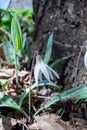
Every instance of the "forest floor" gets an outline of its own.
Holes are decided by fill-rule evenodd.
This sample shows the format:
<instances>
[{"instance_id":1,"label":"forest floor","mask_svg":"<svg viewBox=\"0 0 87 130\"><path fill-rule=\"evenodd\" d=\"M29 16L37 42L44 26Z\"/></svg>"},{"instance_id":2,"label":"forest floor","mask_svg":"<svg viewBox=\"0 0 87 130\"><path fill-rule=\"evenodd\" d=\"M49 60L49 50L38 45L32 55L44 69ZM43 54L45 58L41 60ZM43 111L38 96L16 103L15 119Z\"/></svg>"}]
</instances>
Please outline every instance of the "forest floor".
<instances>
[{"instance_id":1,"label":"forest floor","mask_svg":"<svg viewBox=\"0 0 87 130\"><path fill-rule=\"evenodd\" d=\"M46 86L44 85L43 87L39 88L36 87L33 91L32 89L32 100L31 107L32 117L30 122L22 113L21 113L9 107L3 107L5 106L0 107L0 130L87 130L87 111L86 100L81 100L81 102L77 103L75 99L70 99L64 100L57 102L48 108L42 110L40 114L36 116L33 116L36 111L45 103L60 93L59 90L52 89L50 85ZM31 68L29 68L27 62L24 62L23 59L19 59L21 60L21 69L18 73L18 82L19 80L18 86L16 86L16 82L15 67L14 65L10 63L5 60L5 56L3 50L3 44L1 44L0 47L0 67L1 65L0 74L0 79L6 79L9 81L6 88L4 89L2 88L2 84L0 85L0 89L4 94L8 95L18 103L18 101L20 97L22 94L30 84L30 82ZM27 114L29 114L29 104L28 97L26 97L22 105L23 110L26 111ZM20 0L17 4L17 5L13 3L10 7L19 7L20 3ZM29 5L29 3L25 4L25 7L23 7L24 5L23 4L25 3L22 3L21 8L27 8ZM34 76L32 76L32 83L34 83ZM56 78L53 82L58 83L57 79ZM63 89L63 86L59 85L59 87ZM31 4L30 2L30 6L32 6Z\"/></svg>"}]
</instances>

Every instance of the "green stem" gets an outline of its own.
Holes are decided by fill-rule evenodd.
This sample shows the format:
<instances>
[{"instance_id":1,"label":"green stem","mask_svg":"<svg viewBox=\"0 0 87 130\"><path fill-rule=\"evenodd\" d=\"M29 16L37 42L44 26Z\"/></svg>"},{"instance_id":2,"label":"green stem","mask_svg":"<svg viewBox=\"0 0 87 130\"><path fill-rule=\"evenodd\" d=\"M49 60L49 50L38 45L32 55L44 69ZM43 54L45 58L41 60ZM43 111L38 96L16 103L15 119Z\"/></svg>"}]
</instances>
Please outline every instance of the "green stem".
<instances>
[{"instance_id":1,"label":"green stem","mask_svg":"<svg viewBox=\"0 0 87 130\"><path fill-rule=\"evenodd\" d=\"M18 59L17 54L15 50L15 61L16 59L15 65L16 77L16 85L18 88L18 72L17 61L17 57Z\"/></svg>"}]
</instances>

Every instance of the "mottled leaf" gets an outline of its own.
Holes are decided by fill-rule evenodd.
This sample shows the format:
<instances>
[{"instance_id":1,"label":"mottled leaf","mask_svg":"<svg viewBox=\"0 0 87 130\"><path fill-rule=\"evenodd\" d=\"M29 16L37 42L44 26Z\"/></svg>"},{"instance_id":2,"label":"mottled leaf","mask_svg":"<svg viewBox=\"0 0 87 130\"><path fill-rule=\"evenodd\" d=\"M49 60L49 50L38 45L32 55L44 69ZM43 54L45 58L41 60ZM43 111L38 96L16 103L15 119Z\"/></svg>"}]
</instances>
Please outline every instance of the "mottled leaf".
<instances>
[{"instance_id":1,"label":"mottled leaf","mask_svg":"<svg viewBox=\"0 0 87 130\"><path fill-rule=\"evenodd\" d=\"M48 39L47 44L46 52L44 57L44 61L47 65L49 63L52 51L53 38L53 34L52 32Z\"/></svg>"}]
</instances>

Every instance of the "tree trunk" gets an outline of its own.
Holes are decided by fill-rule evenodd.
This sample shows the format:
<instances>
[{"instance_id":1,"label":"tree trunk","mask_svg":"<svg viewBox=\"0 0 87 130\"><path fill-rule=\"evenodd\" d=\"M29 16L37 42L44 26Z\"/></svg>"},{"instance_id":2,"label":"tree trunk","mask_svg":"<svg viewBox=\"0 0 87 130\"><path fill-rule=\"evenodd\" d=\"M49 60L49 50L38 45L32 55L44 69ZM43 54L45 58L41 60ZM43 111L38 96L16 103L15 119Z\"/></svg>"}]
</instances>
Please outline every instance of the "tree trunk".
<instances>
[{"instance_id":1,"label":"tree trunk","mask_svg":"<svg viewBox=\"0 0 87 130\"><path fill-rule=\"evenodd\" d=\"M34 50L38 50L39 47L39 51L43 56L44 52L45 54L46 44L48 37L51 33L52 32L54 32L53 45L53 49L51 61L53 61L64 56L75 55L69 60L67 65L62 65L58 66L57 70L59 73L61 77L61 79L64 79L63 82L65 89L86 83L87 83L86 78L87 80L87 71L84 66L84 62L83 57L84 59L85 48L84 48L80 57L79 63L77 63L79 53L84 42L86 41L87 37L87 1L85 0L33 0L33 4L35 13L34 21L35 19L35 30L34 41L32 45L32 47ZM76 74L77 68L78 70L78 74ZM77 64L79 64L78 68L77 65Z\"/></svg>"}]
</instances>

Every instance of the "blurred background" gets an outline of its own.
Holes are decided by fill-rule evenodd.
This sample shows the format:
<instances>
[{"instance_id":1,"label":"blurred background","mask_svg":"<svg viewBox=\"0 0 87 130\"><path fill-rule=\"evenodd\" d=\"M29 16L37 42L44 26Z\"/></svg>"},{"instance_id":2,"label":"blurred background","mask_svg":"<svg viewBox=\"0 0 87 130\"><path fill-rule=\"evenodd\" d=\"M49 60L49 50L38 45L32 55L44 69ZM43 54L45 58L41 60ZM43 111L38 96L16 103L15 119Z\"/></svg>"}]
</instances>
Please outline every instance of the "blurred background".
<instances>
[{"instance_id":1,"label":"blurred background","mask_svg":"<svg viewBox=\"0 0 87 130\"><path fill-rule=\"evenodd\" d=\"M6 9L11 8L15 8L28 9L30 7L32 7L32 0L0 0L0 8Z\"/></svg>"}]
</instances>

